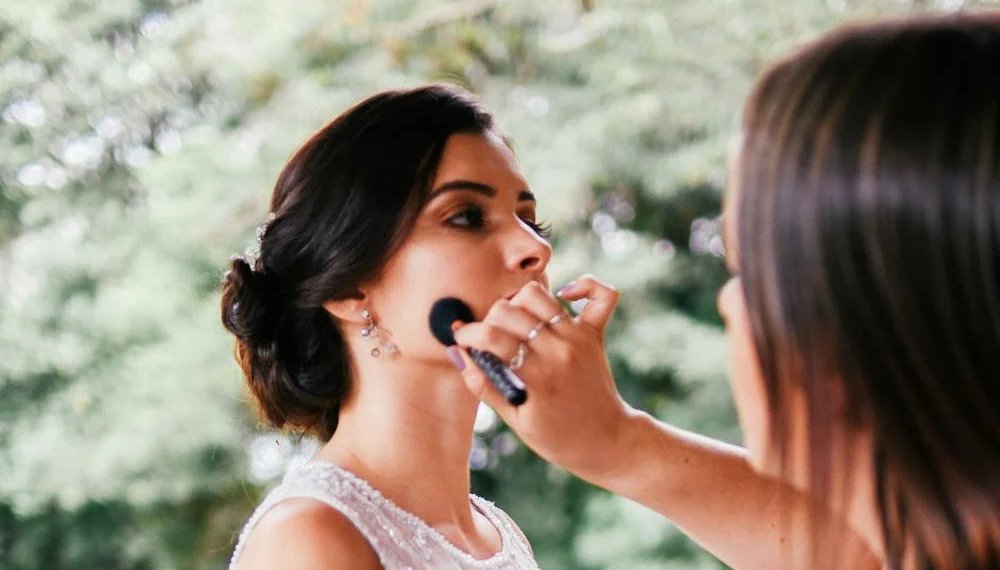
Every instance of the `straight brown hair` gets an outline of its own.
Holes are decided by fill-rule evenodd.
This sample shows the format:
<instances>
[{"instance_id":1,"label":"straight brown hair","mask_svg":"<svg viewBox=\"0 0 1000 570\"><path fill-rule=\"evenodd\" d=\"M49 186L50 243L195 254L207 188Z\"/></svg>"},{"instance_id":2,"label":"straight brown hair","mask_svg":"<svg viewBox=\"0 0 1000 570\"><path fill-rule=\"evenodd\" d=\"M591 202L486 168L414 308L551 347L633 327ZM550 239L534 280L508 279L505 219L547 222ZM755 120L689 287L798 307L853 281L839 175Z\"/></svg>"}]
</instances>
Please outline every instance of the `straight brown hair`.
<instances>
[{"instance_id":1,"label":"straight brown hair","mask_svg":"<svg viewBox=\"0 0 1000 570\"><path fill-rule=\"evenodd\" d=\"M832 442L854 427L866 429L872 436L875 490L889 568L1000 569L1000 15L993 15L932 17L852 26L836 31L769 68L756 85L744 110L743 145L737 168L738 265L768 400L773 443L787 457L791 394L802 393L806 402L811 492L821 497L833 489Z\"/></svg>"}]
</instances>

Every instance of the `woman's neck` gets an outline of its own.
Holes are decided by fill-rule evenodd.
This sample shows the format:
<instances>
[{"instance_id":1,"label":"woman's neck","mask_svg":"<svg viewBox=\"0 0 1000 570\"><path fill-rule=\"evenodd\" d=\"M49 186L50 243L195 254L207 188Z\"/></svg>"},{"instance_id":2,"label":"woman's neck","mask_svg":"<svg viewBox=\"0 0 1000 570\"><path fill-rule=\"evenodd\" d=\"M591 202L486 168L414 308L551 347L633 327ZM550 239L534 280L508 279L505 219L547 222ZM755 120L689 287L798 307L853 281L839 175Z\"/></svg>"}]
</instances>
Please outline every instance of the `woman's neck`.
<instances>
[{"instance_id":1,"label":"woman's neck","mask_svg":"<svg viewBox=\"0 0 1000 570\"><path fill-rule=\"evenodd\" d=\"M872 553L881 560L885 560L885 551L877 499L875 493L875 479L871 437L868 432L857 434L852 440L852 445L845 450L837 460L837 471L847 474L846 486L836 489L831 497L833 507L841 513L851 527L865 542Z\"/></svg>"},{"instance_id":2,"label":"woman's neck","mask_svg":"<svg viewBox=\"0 0 1000 570\"><path fill-rule=\"evenodd\" d=\"M400 357L393 361L376 361L369 356L368 360L360 359L351 395L341 408L338 427L332 439L317 453L317 458L333 462L363 478L393 502L435 527L455 527L459 532L475 529L469 498L470 486L469 459L478 401L467 391L458 373L453 369L436 364L406 362Z\"/></svg>"}]
</instances>

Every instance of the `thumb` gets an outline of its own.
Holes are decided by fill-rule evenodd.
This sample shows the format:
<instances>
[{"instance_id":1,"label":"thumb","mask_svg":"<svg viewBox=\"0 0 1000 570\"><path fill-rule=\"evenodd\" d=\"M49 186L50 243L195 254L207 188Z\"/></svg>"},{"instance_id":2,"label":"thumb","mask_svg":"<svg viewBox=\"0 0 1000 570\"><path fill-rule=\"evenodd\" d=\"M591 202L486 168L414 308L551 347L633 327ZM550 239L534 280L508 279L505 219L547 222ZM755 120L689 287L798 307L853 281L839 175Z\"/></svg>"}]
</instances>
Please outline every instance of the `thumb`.
<instances>
[{"instance_id":1,"label":"thumb","mask_svg":"<svg viewBox=\"0 0 1000 570\"><path fill-rule=\"evenodd\" d=\"M507 415L513 410L513 406L508 403L504 397L471 359L466 351L456 345L447 348L448 355L452 362L459 370L468 390L480 400L491 407L502 417L506 419Z\"/></svg>"}]
</instances>

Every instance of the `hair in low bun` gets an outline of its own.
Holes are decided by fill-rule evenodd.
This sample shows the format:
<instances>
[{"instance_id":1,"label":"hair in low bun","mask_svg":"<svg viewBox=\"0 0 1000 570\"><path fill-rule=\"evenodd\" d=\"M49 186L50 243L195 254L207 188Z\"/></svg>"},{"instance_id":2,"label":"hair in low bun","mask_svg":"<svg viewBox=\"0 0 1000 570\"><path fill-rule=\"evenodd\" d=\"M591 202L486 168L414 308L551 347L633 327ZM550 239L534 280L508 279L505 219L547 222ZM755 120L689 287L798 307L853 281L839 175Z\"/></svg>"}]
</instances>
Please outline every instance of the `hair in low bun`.
<instances>
[{"instance_id":1,"label":"hair in low bun","mask_svg":"<svg viewBox=\"0 0 1000 570\"><path fill-rule=\"evenodd\" d=\"M424 202L448 136L458 133L483 133L494 129L492 119L469 93L449 85L431 85L410 90L381 92L355 105L311 137L287 163L277 181L270 206L273 216L259 236L259 260L252 266L244 258L234 258L224 278L221 305L221 322L235 337L235 355L264 420L273 427L309 432L327 441L336 430L340 406L351 387L351 363L337 321L322 308L324 301L347 298L355 294L359 285L376 274L407 235Z\"/></svg>"},{"instance_id":2,"label":"hair in low bun","mask_svg":"<svg viewBox=\"0 0 1000 570\"><path fill-rule=\"evenodd\" d=\"M222 319L224 326L240 340L256 340L273 336L273 313L268 311L268 305L261 272L254 272L247 261L241 257L233 257L228 271L224 274L223 293L223 306Z\"/></svg>"},{"instance_id":3,"label":"hair in low bun","mask_svg":"<svg viewBox=\"0 0 1000 570\"><path fill-rule=\"evenodd\" d=\"M323 311L314 311L312 316L303 320L301 315L290 319L286 309L278 305L280 300L269 291L269 276L260 271L254 271L243 257L235 257L224 277L222 300L222 323L235 337L235 357L244 373L248 386L258 405L260 415L269 424L276 427L290 427L328 439L336 428L340 401L347 386L344 382L317 382L322 377L346 377L344 353L339 332Z\"/></svg>"}]
</instances>

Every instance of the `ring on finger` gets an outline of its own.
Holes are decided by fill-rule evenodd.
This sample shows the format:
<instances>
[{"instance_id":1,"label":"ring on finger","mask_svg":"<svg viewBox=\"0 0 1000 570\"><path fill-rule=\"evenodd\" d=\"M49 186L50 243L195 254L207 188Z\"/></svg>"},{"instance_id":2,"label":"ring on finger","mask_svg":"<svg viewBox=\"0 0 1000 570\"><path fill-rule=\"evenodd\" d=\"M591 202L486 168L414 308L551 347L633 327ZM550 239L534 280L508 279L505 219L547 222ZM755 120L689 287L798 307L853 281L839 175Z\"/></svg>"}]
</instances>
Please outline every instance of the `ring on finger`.
<instances>
[{"instance_id":1,"label":"ring on finger","mask_svg":"<svg viewBox=\"0 0 1000 570\"><path fill-rule=\"evenodd\" d=\"M551 326L555 326L556 325L563 320L565 314L561 312L556 314L547 320L547 324Z\"/></svg>"},{"instance_id":2,"label":"ring on finger","mask_svg":"<svg viewBox=\"0 0 1000 570\"><path fill-rule=\"evenodd\" d=\"M510 370L515 371L519 369L523 366L527 350L527 346L525 342L521 342L518 346L517 351L515 355L511 360L508 366Z\"/></svg>"},{"instance_id":3,"label":"ring on finger","mask_svg":"<svg viewBox=\"0 0 1000 570\"><path fill-rule=\"evenodd\" d=\"M527 341L531 341L538 337L542 329L548 324L546 321L543 321L538 323L535 327L530 330L527 335Z\"/></svg>"}]
</instances>

